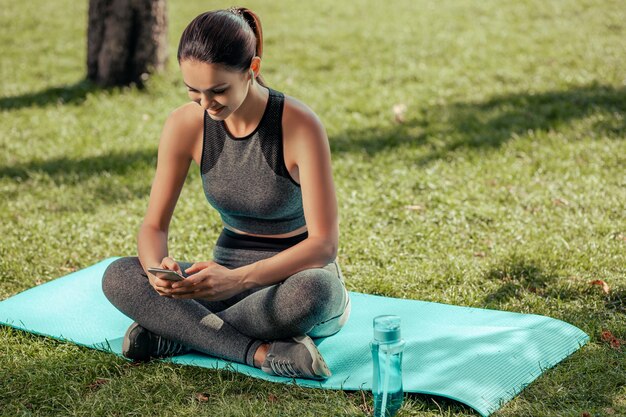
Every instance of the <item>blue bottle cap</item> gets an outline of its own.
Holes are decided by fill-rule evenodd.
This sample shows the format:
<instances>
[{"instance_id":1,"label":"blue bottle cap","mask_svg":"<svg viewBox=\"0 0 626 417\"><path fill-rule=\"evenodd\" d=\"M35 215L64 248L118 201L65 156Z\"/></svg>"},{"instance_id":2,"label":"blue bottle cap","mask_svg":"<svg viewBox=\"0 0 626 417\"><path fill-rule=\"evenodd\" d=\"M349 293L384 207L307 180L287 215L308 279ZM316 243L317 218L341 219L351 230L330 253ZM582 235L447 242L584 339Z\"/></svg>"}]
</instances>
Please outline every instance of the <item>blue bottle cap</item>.
<instances>
[{"instance_id":1,"label":"blue bottle cap","mask_svg":"<svg viewBox=\"0 0 626 417\"><path fill-rule=\"evenodd\" d=\"M400 317L395 315L382 315L374 318L373 322L374 334L374 339L379 342L384 343L391 343L400 341L401 337L400 326Z\"/></svg>"}]
</instances>

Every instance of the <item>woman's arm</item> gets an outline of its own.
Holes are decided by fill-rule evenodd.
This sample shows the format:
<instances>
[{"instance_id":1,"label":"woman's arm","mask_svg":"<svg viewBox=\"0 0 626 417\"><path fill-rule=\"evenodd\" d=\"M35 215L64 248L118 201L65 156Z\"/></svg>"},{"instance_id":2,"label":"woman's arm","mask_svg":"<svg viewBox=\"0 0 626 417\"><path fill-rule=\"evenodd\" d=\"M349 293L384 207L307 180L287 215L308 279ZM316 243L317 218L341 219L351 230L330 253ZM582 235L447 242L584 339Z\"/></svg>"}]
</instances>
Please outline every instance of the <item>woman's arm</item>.
<instances>
[{"instance_id":1,"label":"woman's arm","mask_svg":"<svg viewBox=\"0 0 626 417\"><path fill-rule=\"evenodd\" d=\"M151 266L160 266L163 259L168 256L167 240L169 224L191 163L194 135L194 125L193 110L186 105L172 112L169 116L164 125L159 143L157 164L155 176L152 185L148 206L143 222L139 229L137 240L139 260L147 274L147 268Z\"/></svg>"},{"instance_id":2,"label":"woman's arm","mask_svg":"<svg viewBox=\"0 0 626 417\"><path fill-rule=\"evenodd\" d=\"M338 243L338 215L337 204L331 169L330 149L324 127L315 114L304 105L296 103L293 117L289 117L286 105L284 119L283 130L289 134L289 154L295 156L301 187L304 214L308 230L307 239L271 257L236 269L229 269L212 261L196 263L186 270L192 276L173 284L169 293L174 298L189 298L213 300L223 300L250 288L275 284L298 272L306 269L325 266L336 258Z\"/></svg>"},{"instance_id":3,"label":"woman's arm","mask_svg":"<svg viewBox=\"0 0 626 417\"><path fill-rule=\"evenodd\" d=\"M332 174L330 149L325 129L317 116L305 106L296 102L290 111L294 112L293 117L285 117L284 131L289 133L289 137L293 142L289 145L295 156L299 172L304 211L308 232L308 238L274 256L233 270L241 280L243 289L274 284L304 269L322 267L336 259L339 235L337 202Z\"/></svg>"}]
</instances>

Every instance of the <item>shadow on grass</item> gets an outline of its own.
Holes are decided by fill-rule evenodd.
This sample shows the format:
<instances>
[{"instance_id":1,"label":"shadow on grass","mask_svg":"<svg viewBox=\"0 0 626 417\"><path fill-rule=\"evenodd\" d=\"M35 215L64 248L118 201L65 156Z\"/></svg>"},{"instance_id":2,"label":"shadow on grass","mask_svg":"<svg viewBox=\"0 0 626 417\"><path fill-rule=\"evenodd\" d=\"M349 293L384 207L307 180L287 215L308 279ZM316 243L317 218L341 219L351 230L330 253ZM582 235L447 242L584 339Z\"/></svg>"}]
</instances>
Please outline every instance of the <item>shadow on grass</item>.
<instances>
[{"instance_id":1,"label":"shadow on grass","mask_svg":"<svg viewBox=\"0 0 626 417\"><path fill-rule=\"evenodd\" d=\"M103 91L108 90L97 85L87 79L83 79L73 84L48 88L40 91L11 97L0 97L0 110L13 110L28 107L44 107L49 105L64 104L81 104L90 92Z\"/></svg>"},{"instance_id":2,"label":"shadow on grass","mask_svg":"<svg viewBox=\"0 0 626 417\"><path fill-rule=\"evenodd\" d=\"M333 152L348 152L374 154L379 152L417 149L421 151L415 159L415 164L424 165L434 160L440 159L459 149L494 149L518 135L524 134L530 130L551 130L578 119L602 112L626 114L626 89L593 84L564 90L532 94L521 93L498 96L481 103L466 102L416 109L415 116L402 125L358 130L348 130L331 138L330 142ZM83 180L106 172L112 175L123 175L146 166L156 164L156 151L142 151L126 152L122 149L107 155L77 159L65 157L42 161L33 161L0 167L0 178L28 179L32 172L43 172L53 178L63 180L69 176L72 183L77 183ZM80 104L90 92L103 90L86 80L70 86L50 88L39 92L16 97L0 98L0 109L12 109L29 106L43 106L57 102ZM625 118L614 117L607 121L600 118L593 129L626 135ZM508 292L514 291L514 283L494 295L492 301L505 300Z\"/></svg>"},{"instance_id":3,"label":"shadow on grass","mask_svg":"<svg viewBox=\"0 0 626 417\"><path fill-rule=\"evenodd\" d=\"M112 152L107 154L79 159L64 157L41 161L32 161L11 166L0 166L0 178L8 178L26 180L30 178L33 172L42 172L56 179L62 179L66 177L76 177L80 180L106 173L117 175L123 175L131 171L136 171L149 166L156 166L157 155L156 150L138 150L131 152Z\"/></svg>"},{"instance_id":4,"label":"shadow on grass","mask_svg":"<svg viewBox=\"0 0 626 417\"><path fill-rule=\"evenodd\" d=\"M124 88L119 86L103 87L85 78L73 84L46 88L46 89L36 92L23 94L18 96L0 97L0 110L14 110L29 107L44 107L58 104L63 105L67 104L80 105L85 101L89 93L115 91ZM144 85L136 84L130 84L136 87L140 91L146 90Z\"/></svg>"},{"instance_id":5,"label":"shadow on grass","mask_svg":"<svg viewBox=\"0 0 626 417\"><path fill-rule=\"evenodd\" d=\"M626 290L616 290L618 291L613 290L610 294L606 296L605 301L605 305L607 309L616 312L626 315Z\"/></svg>"},{"instance_id":6,"label":"shadow on grass","mask_svg":"<svg viewBox=\"0 0 626 417\"><path fill-rule=\"evenodd\" d=\"M330 138L333 152L365 152L370 155L400 147L425 148L425 154L417 160L417 164L426 164L433 160L439 159L458 149L490 149L497 148L518 135L523 135L531 131L550 131L577 120L602 112L618 113L622 115L626 114L626 89L603 85L593 84L560 91L550 91L536 94L520 93L497 96L484 102L460 102L439 106L418 108L414 112L415 116L404 123L387 128L369 128L361 130L350 130ZM602 120L594 124L593 131L623 138L626 134L626 117L618 121Z\"/></svg>"},{"instance_id":7,"label":"shadow on grass","mask_svg":"<svg viewBox=\"0 0 626 417\"><path fill-rule=\"evenodd\" d=\"M413 403L422 405L424 411L428 412L439 413L444 416L444 412L461 413L464 415L470 415L481 416L478 412L464 403L445 397L434 395L429 395L417 393L405 393L405 397L409 405Z\"/></svg>"},{"instance_id":8,"label":"shadow on grass","mask_svg":"<svg viewBox=\"0 0 626 417\"><path fill-rule=\"evenodd\" d=\"M149 170L153 174L156 163L156 150L139 150L131 152L115 152L98 156L93 156L80 159L75 159L64 157L41 161L33 161L8 167L0 166L0 179L7 178L17 181L26 181L42 173L48 176L53 180L55 185L68 185L75 189L81 197L77 200L48 198L48 212L63 212L72 213L79 209L84 212L96 210L103 205L110 205L135 199L145 199L149 196L151 185L150 181L138 180L145 177L145 172ZM88 186L80 185L94 177L102 177L97 182ZM18 198L19 191L14 190L14 198ZM125 180L126 175L129 179Z\"/></svg>"},{"instance_id":9,"label":"shadow on grass","mask_svg":"<svg viewBox=\"0 0 626 417\"><path fill-rule=\"evenodd\" d=\"M513 298L517 298L526 292L532 293L542 297L551 298L558 298L564 301L572 300L583 296L578 290L569 288L565 289L558 285L558 275L544 270L533 262L528 260L513 258L502 263L502 265L494 267L485 274L486 279L500 283L501 285L497 290L489 294L484 297L484 302L487 306L500 305L504 304Z\"/></svg>"}]
</instances>

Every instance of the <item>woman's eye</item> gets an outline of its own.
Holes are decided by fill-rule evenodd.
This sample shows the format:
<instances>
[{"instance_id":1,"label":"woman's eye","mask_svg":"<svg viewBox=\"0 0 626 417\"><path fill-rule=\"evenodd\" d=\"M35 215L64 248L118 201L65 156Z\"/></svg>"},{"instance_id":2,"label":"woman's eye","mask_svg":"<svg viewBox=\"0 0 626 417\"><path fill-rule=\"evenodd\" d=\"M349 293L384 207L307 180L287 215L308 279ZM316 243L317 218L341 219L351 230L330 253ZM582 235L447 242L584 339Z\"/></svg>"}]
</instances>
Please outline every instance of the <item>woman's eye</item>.
<instances>
[{"instance_id":1,"label":"woman's eye","mask_svg":"<svg viewBox=\"0 0 626 417\"><path fill-rule=\"evenodd\" d=\"M215 90L212 92L216 95L220 95L226 92L229 89L225 88L227 89L219 90ZM188 93L193 94L199 94L199 91L190 89L188 89Z\"/></svg>"}]
</instances>

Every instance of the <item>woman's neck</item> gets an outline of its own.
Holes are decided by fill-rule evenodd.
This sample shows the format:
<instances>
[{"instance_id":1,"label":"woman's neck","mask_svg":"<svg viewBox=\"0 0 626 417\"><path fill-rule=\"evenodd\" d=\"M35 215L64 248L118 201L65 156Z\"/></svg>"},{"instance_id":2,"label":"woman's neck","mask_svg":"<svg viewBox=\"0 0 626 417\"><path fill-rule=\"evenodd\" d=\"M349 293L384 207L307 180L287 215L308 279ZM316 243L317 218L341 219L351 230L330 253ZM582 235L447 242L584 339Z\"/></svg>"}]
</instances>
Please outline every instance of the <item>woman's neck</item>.
<instances>
[{"instance_id":1,"label":"woman's neck","mask_svg":"<svg viewBox=\"0 0 626 417\"><path fill-rule=\"evenodd\" d=\"M224 120L231 134L240 137L256 128L261 119L267 104L269 93L268 89L255 82L249 89L245 99L239 108Z\"/></svg>"}]
</instances>

